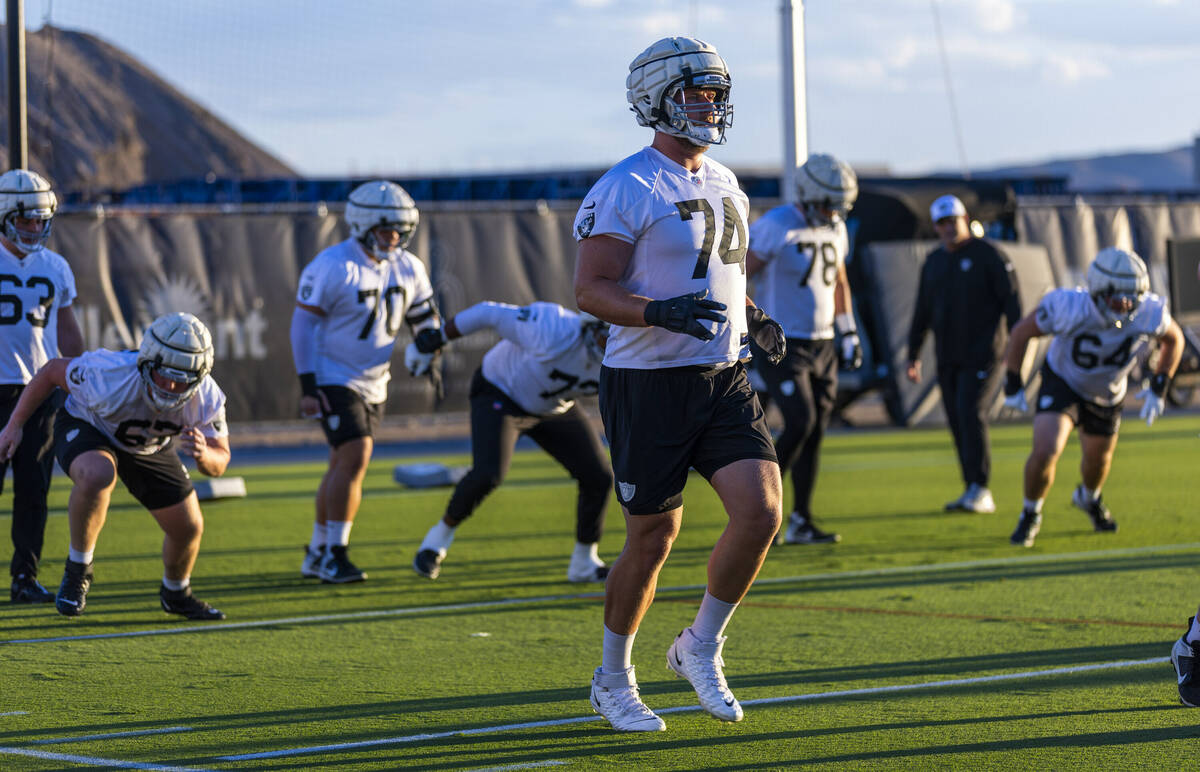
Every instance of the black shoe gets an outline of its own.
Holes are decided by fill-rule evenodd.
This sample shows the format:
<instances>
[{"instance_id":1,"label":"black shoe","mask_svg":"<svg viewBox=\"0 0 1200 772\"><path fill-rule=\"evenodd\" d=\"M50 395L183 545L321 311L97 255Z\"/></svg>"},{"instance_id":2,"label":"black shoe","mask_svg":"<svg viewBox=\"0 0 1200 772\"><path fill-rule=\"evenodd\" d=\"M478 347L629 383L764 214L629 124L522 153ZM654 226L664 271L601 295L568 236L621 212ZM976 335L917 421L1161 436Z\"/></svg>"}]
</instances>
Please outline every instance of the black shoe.
<instances>
[{"instance_id":1,"label":"black shoe","mask_svg":"<svg viewBox=\"0 0 1200 772\"><path fill-rule=\"evenodd\" d=\"M1010 538L1011 544L1027 547L1032 547L1041 525L1041 514L1025 508L1021 514L1018 524Z\"/></svg>"},{"instance_id":2,"label":"black shoe","mask_svg":"<svg viewBox=\"0 0 1200 772\"><path fill-rule=\"evenodd\" d=\"M61 584L55 599L56 608L59 613L66 616L78 616L82 614L86 604L86 597L93 579L92 564L84 564L68 559Z\"/></svg>"},{"instance_id":3,"label":"black shoe","mask_svg":"<svg viewBox=\"0 0 1200 772\"><path fill-rule=\"evenodd\" d=\"M1200 685L1195 677L1196 657L1193 645L1186 641L1187 632L1184 636L1176 641L1172 650L1170 658L1177 676L1178 690L1180 701L1185 705L1191 707L1200 707ZM1189 632L1194 618L1190 618L1188 622Z\"/></svg>"},{"instance_id":4,"label":"black shoe","mask_svg":"<svg viewBox=\"0 0 1200 772\"><path fill-rule=\"evenodd\" d=\"M177 614L191 620L212 621L225 619L225 614L207 603L199 600L192 595L189 587L182 590L171 590L164 585L160 585L160 600L163 610L168 613Z\"/></svg>"},{"instance_id":5,"label":"black shoe","mask_svg":"<svg viewBox=\"0 0 1200 772\"><path fill-rule=\"evenodd\" d=\"M1092 521L1094 530L1102 532L1116 532L1118 527L1109 510L1102 501L1102 496L1098 496L1089 504L1082 483L1075 490L1072 497L1072 504L1077 508L1087 513Z\"/></svg>"},{"instance_id":6,"label":"black shoe","mask_svg":"<svg viewBox=\"0 0 1200 772\"><path fill-rule=\"evenodd\" d=\"M11 587L10 598L13 603L33 604L53 602L56 596L39 583L34 576L26 574L18 574L13 580Z\"/></svg>"},{"instance_id":7,"label":"black shoe","mask_svg":"<svg viewBox=\"0 0 1200 772\"><path fill-rule=\"evenodd\" d=\"M440 565L443 558L444 554L436 550L428 549L422 549L416 555L413 562L413 567L416 573L430 579L436 579L440 573Z\"/></svg>"},{"instance_id":8,"label":"black shoe","mask_svg":"<svg viewBox=\"0 0 1200 772\"><path fill-rule=\"evenodd\" d=\"M794 511L790 516L783 536L782 543L787 544L829 544L841 542L840 534L825 532L815 525L811 519L802 517Z\"/></svg>"},{"instance_id":9,"label":"black shoe","mask_svg":"<svg viewBox=\"0 0 1200 772\"><path fill-rule=\"evenodd\" d=\"M363 581L367 578L366 574L349 561L347 554L348 547L344 546L331 545L327 547L325 559L320 568L320 577L323 583L350 583Z\"/></svg>"}]
</instances>

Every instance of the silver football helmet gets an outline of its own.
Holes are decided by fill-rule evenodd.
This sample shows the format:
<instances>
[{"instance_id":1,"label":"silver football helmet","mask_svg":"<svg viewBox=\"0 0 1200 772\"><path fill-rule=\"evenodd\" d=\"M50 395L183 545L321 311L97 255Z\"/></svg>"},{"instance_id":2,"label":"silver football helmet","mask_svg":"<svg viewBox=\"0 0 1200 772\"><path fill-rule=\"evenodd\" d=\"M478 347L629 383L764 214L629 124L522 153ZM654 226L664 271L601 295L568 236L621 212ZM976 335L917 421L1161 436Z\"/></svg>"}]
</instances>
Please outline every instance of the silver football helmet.
<instances>
[{"instance_id":1,"label":"silver football helmet","mask_svg":"<svg viewBox=\"0 0 1200 772\"><path fill-rule=\"evenodd\" d=\"M1114 247L1108 247L1099 252L1089 267L1087 274L1088 290L1101 314L1114 326L1120 327L1134 318L1142 300L1150 290L1149 273L1142 259L1133 252Z\"/></svg>"},{"instance_id":2,"label":"silver football helmet","mask_svg":"<svg viewBox=\"0 0 1200 772\"><path fill-rule=\"evenodd\" d=\"M390 181L374 180L356 187L349 196L345 211L344 218L353 237L360 241L369 252L378 256L389 251L388 247L379 241L372 230L380 226L397 230L401 235L398 249L406 247L419 224L419 213L413 200L401 186Z\"/></svg>"},{"instance_id":3,"label":"silver football helmet","mask_svg":"<svg viewBox=\"0 0 1200 772\"><path fill-rule=\"evenodd\" d=\"M57 199L48 181L37 173L22 169L13 169L0 176L0 230L5 238L27 254L35 252L42 249L51 232L52 220L57 207ZM42 221L38 231L17 230L14 221L16 217Z\"/></svg>"},{"instance_id":4,"label":"silver football helmet","mask_svg":"<svg viewBox=\"0 0 1200 772\"><path fill-rule=\"evenodd\" d=\"M636 57L630 65L626 83L628 100L639 124L684 139L702 147L725 142L725 130L732 126L733 108L730 102L731 80L726 64L713 46L697 39L685 37L668 37L655 42ZM683 88L708 88L718 92L715 101L684 102Z\"/></svg>"},{"instance_id":5,"label":"silver football helmet","mask_svg":"<svg viewBox=\"0 0 1200 772\"><path fill-rule=\"evenodd\" d=\"M159 317L146 329L139 348L137 368L147 386L146 395L151 405L159 410L168 410L178 407L191 397L213 367L214 351L210 333L206 326L192 314L174 313ZM175 389L168 389L155 381L154 374L178 384Z\"/></svg>"},{"instance_id":6,"label":"silver football helmet","mask_svg":"<svg viewBox=\"0 0 1200 772\"><path fill-rule=\"evenodd\" d=\"M858 186L856 174L849 165L828 154L814 154L809 157L797 172L798 199L805 211L807 219L813 224L825 224L839 219L844 220L857 198ZM829 210L834 217L829 217L823 210Z\"/></svg>"}]
</instances>

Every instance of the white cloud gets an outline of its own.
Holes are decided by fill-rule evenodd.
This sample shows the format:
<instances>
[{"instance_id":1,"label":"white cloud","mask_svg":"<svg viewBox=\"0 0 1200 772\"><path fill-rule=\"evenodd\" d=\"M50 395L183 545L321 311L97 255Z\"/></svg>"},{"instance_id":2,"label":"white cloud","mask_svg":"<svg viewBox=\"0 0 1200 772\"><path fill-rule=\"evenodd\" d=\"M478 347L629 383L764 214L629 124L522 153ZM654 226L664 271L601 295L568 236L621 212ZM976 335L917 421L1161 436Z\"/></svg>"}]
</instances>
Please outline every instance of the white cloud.
<instances>
[{"instance_id":1,"label":"white cloud","mask_svg":"<svg viewBox=\"0 0 1200 772\"><path fill-rule=\"evenodd\" d=\"M974 0L972 11L977 25L985 31L992 33L999 33L1011 31L1016 26L1018 19L1018 12L1012 0Z\"/></svg>"},{"instance_id":2,"label":"white cloud","mask_svg":"<svg viewBox=\"0 0 1200 772\"><path fill-rule=\"evenodd\" d=\"M1051 53L1045 56L1042 62L1042 75L1045 80L1060 85L1071 85L1086 79L1109 77L1110 73L1108 66L1103 62L1092 58Z\"/></svg>"}]
</instances>

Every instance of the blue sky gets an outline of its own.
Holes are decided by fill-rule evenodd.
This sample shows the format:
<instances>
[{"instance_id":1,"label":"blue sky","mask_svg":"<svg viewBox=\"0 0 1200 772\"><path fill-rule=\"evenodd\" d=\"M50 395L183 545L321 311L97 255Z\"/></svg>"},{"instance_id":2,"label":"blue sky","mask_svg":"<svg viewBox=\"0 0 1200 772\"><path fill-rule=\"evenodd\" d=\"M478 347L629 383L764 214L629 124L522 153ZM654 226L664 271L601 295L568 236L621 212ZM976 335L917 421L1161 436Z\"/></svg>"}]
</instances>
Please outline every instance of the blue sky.
<instances>
[{"instance_id":1,"label":"blue sky","mask_svg":"<svg viewBox=\"0 0 1200 772\"><path fill-rule=\"evenodd\" d=\"M317 176L513 171L607 166L649 141L649 131L637 126L625 103L624 79L629 61L651 41L670 34L690 34L717 45L734 77L735 125L714 157L737 168L778 166L781 156L779 0L677 0L26 0L26 24L37 29L47 17L57 26L92 32L123 48L301 173ZM969 164L977 167L1128 150L1158 150L1189 144L1200 127L1200 2L1181 0L937 0ZM960 168L935 38L931 0L808 0L806 7L810 150L834 153L855 165L908 174Z\"/></svg>"}]
</instances>

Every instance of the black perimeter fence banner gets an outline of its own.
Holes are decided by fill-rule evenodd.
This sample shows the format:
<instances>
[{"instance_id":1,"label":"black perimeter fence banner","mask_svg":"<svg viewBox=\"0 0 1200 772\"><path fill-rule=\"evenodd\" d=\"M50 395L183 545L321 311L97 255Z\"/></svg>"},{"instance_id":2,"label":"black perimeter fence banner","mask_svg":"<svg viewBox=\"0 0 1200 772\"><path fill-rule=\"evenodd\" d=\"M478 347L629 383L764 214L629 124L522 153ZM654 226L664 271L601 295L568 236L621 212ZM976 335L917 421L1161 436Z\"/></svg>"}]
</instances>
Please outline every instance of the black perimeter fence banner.
<instances>
[{"instance_id":1,"label":"black perimeter fence banner","mask_svg":"<svg viewBox=\"0 0 1200 772\"><path fill-rule=\"evenodd\" d=\"M281 420L297 417L299 392L291 354L289 330L299 272L320 250L347 237L339 212L156 210L62 213L56 219L49 247L64 255L74 271L80 293L74 309L89 348L136 348L146 325L159 314L185 310L200 317L212 330L216 352L214 376L228 396L230 421ZM1009 221L1026 248L1008 241L1000 244L1017 264L1025 310L1031 309L1046 288L1075 285L1097 249L1110 244L1136 248L1150 264L1154 289L1167 296L1165 250L1168 237L1200 236L1200 204L1107 205L1059 204L1018 205L1000 189L963 190L940 184L917 188L865 191L850 219L855 239L851 270L856 308L864 327L892 420L898 424L940 419L935 388L910 386L903 378L902 355L921 263L932 248L926 206L938 192L957 191L984 222ZM573 278L576 250L572 230L576 201L553 205L451 209L422 206L421 223L409 249L427 264L443 314L449 316L482 299L522 304L545 299L574 309ZM466 410L469 378L497 337L483 332L451 343L444 358L446 397L437 405L427 379L412 379L403 368L403 349L410 340L406 329L396 344L387 412L395 414ZM767 208L756 204L751 215L756 218Z\"/></svg>"}]
</instances>

